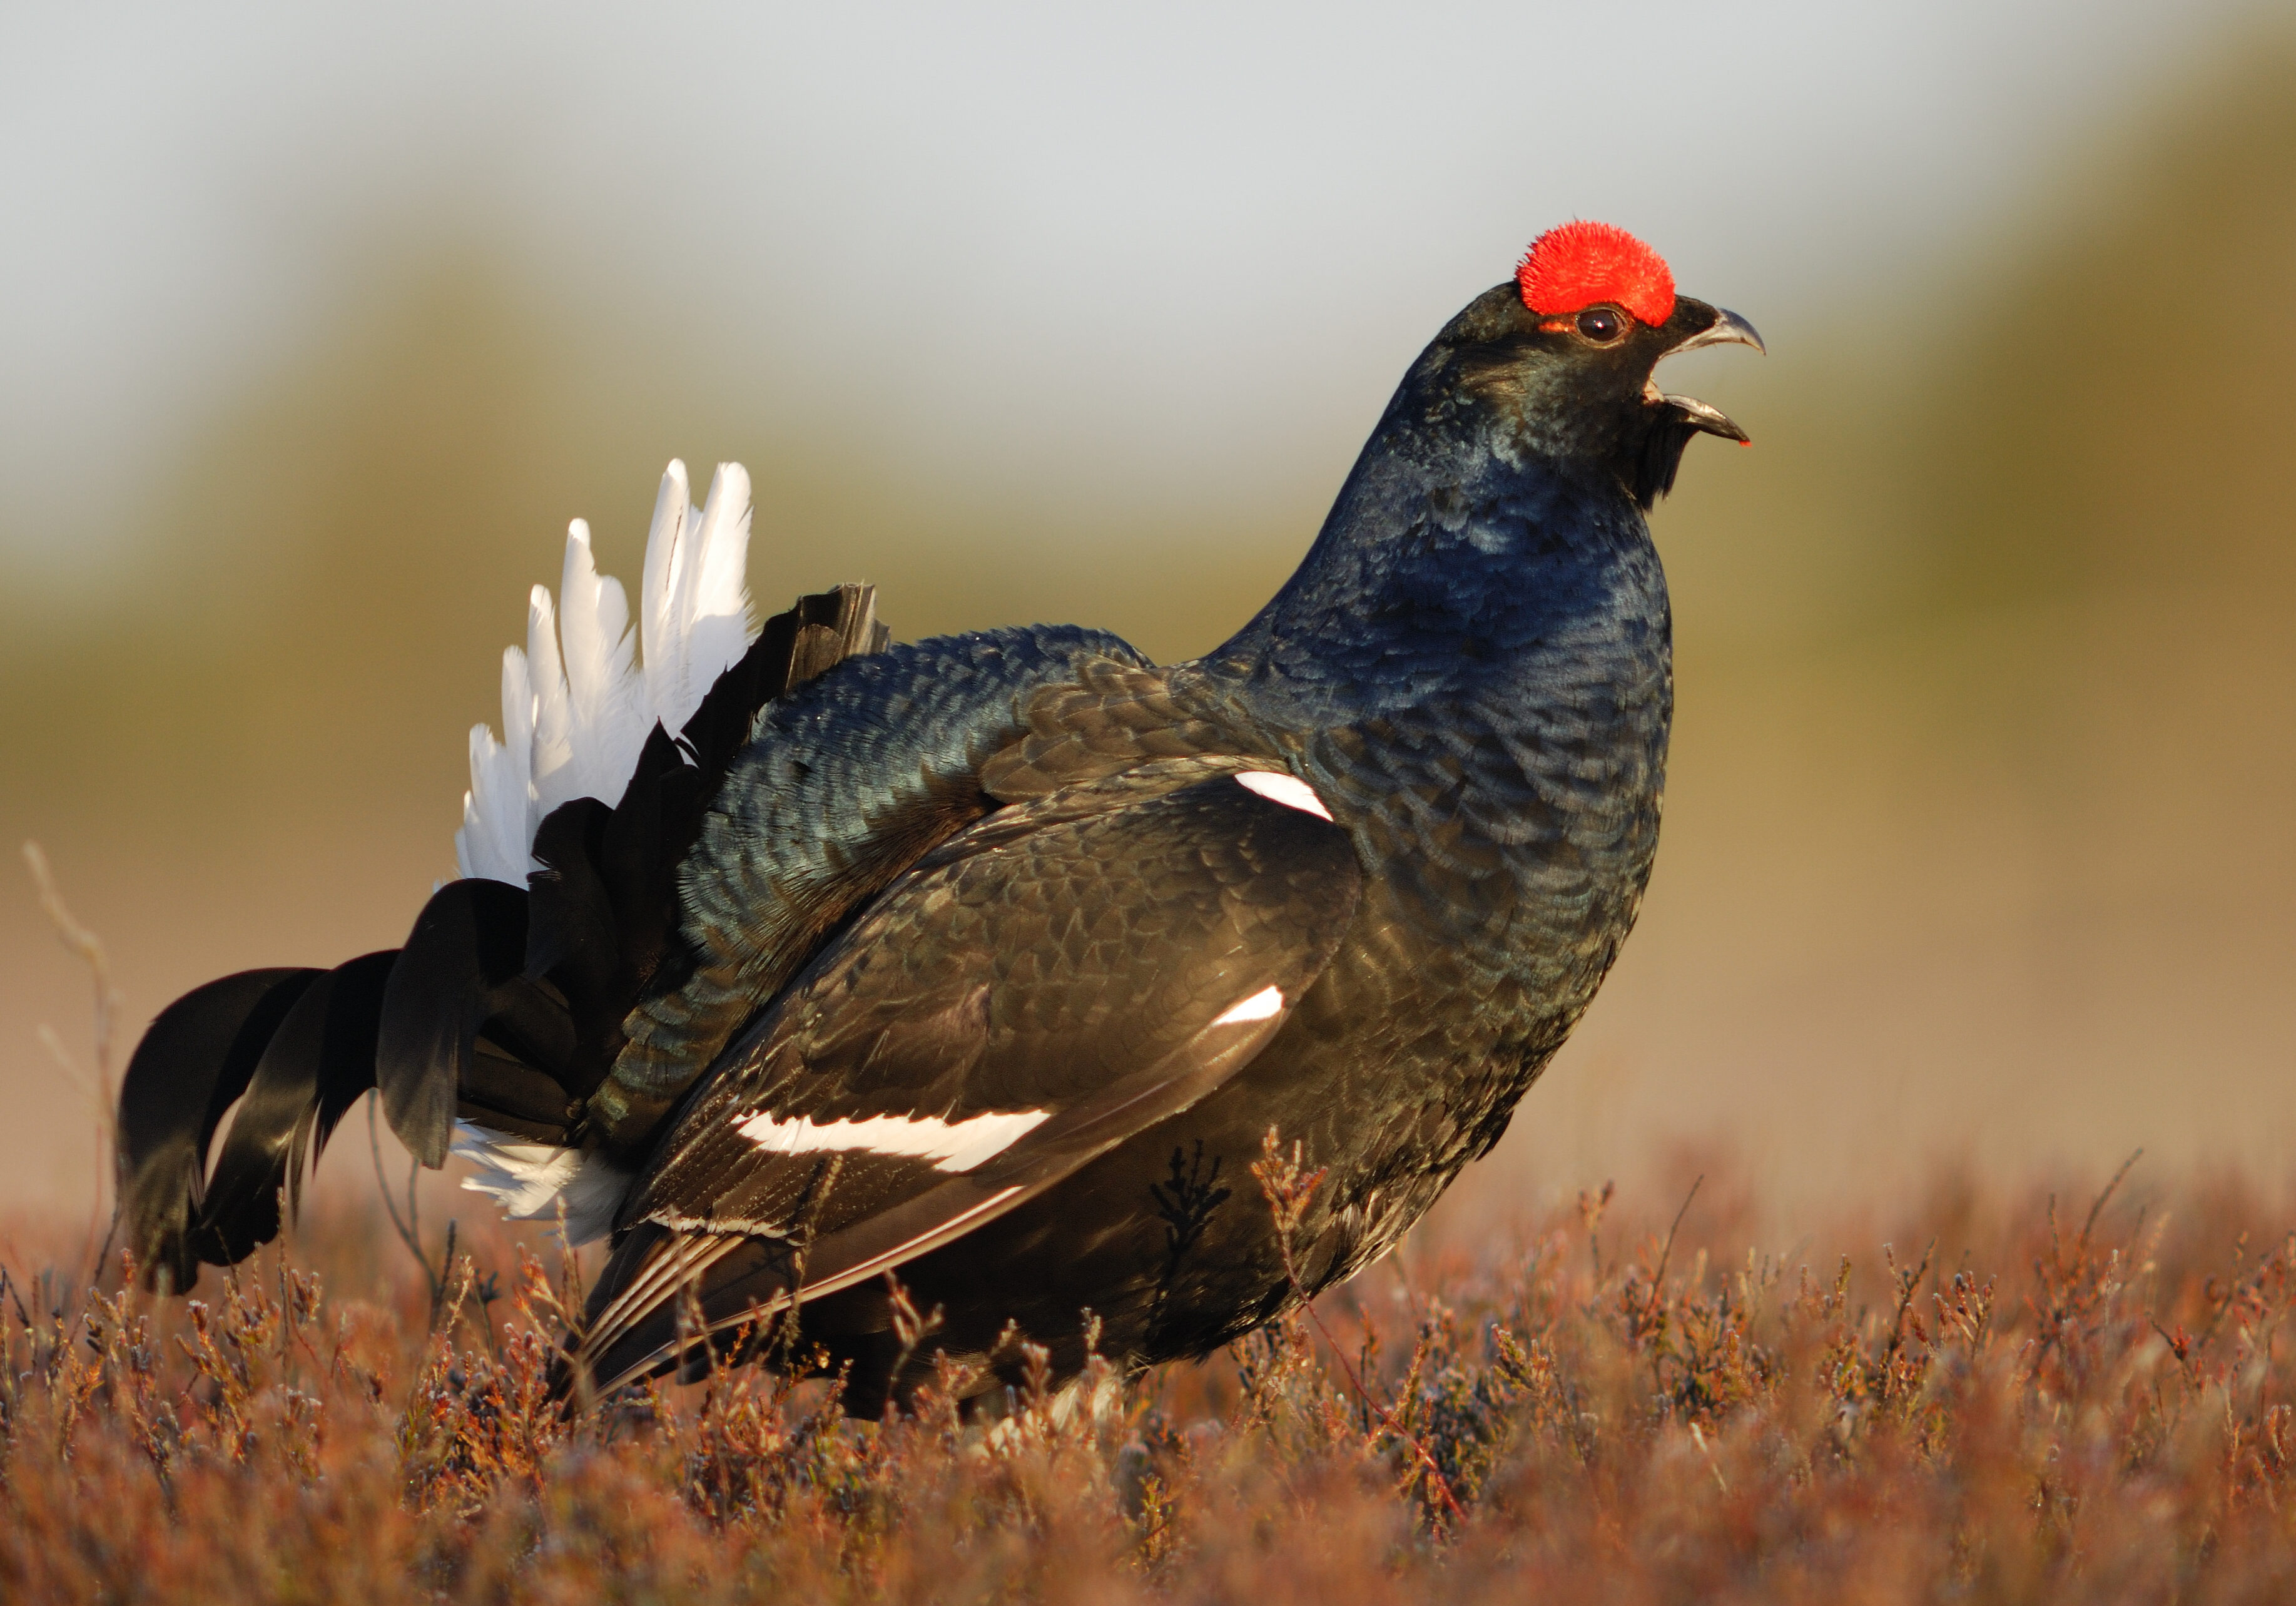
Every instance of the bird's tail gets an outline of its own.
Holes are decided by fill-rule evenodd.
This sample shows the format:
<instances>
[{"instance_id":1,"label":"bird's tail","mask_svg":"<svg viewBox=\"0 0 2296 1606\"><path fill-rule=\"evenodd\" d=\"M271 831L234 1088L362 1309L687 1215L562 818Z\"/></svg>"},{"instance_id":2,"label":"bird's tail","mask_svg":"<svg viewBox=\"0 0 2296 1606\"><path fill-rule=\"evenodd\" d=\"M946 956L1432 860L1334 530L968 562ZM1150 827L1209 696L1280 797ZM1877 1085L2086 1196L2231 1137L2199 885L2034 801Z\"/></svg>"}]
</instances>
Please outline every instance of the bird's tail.
<instances>
[{"instance_id":1,"label":"bird's tail","mask_svg":"<svg viewBox=\"0 0 2296 1606\"><path fill-rule=\"evenodd\" d=\"M684 975L676 871L698 835L703 814L764 705L847 656L886 645L869 586L849 586L804 597L749 641L743 572L748 522L747 477L728 464L701 512L689 506L679 463L666 477L645 565L644 668L633 664L621 587L594 574L586 529L574 527L557 618L538 587L529 653L505 655L505 743L473 733L473 783L456 848L464 876L437 889L401 948L366 955L332 968L246 971L199 987L160 1012L131 1058L119 1092L118 1228L150 1284L182 1292L195 1284L201 1264L233 1265L274 1238L336 1124L362 1094L373 1090L394 1133L424 1165L442 1166L460 1131L492 1169L474 1184L539 1215L558 1195L594 1209L574 1185L586 1167L585 1105L621 1051L623 1021L640 998Z\"/></svg>"}]
</instances>

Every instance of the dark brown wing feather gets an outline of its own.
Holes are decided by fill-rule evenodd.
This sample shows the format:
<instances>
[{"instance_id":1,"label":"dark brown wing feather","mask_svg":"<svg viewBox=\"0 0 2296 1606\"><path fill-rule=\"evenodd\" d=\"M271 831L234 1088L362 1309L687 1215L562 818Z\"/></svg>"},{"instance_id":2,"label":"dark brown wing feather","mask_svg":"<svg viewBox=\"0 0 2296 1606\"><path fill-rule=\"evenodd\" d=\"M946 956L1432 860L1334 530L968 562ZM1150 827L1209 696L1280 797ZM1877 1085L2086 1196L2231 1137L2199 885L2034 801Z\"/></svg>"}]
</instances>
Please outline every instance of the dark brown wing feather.
<instances>
[{"instance_id":1,"label":"dark brown wing feather","mask_svg":"<svg viewBox=\"0 0 2296 1606\"><path fill-rule=\"evenodd\" d=\"M1262 799L1231 778L1239 759L1177 759L994 815L927 856L824 954L733 1049L677 1122L624 1209L624 1235L598 1289L573 1370L606 1388L677 1361L679 1308L689 1287L710 1328L729 1329L787 1299L803 1245L802 1299L836 1291L993 1222L1104 1152L1200 1100L1243 1067L1283 1023L1283 1009L1235 1013L1235 1005L1275 987L1288 1006L1319 974L1351 918L1362 881L1349 836L1325 820ZM1032 1123L995 1152L939 1160L916 1151L921 1134L1000 1120ZM836 1133L898 1134L850 1142Z\"/></svg>"}]
</instances>

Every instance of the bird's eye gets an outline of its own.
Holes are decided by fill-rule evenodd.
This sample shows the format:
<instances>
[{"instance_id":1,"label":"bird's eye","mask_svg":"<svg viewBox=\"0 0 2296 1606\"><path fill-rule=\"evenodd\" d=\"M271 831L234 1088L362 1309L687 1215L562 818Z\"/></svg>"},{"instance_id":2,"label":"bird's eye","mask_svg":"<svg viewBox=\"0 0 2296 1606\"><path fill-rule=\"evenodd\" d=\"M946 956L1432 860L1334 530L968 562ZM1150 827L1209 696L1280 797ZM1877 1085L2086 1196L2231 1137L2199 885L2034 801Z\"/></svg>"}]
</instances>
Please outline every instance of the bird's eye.
<instances>
[{"instance_id":1,"label":"bird's eye","mask_svg":"<svg viewBox=\"0 0 2296 1606\"><path fill-rule=\"evenodd\" d=\"M1624 321L1619 312L1608 307L1599 307L1587 309L1578 314L1576 321L1578 332L1588 340L1598 345L1606 345L1619 339L1624 332Z\"/></svg>"}]
</instances>

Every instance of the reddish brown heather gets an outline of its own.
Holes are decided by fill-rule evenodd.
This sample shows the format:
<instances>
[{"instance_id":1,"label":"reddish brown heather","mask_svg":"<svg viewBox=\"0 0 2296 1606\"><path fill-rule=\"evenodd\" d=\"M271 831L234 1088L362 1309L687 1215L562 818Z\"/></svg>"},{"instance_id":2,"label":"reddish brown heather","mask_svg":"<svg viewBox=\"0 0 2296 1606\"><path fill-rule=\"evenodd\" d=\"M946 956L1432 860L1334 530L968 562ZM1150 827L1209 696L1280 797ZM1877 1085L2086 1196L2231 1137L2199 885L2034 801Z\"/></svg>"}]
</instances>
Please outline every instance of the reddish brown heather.
<instances>
[{"instance_id":1,"label":"reddish brown heather","mask_svg":"<svg viewBox=\"0 0 2296 1606\"><path fill-rule=\"evenodd\" d=\"M831 1379L791 1385L755 1371L635 1393L570 1426L545 1405L541 1380L577 1291L510 1236L484 1238L455 1261L434 1328L427 1283L380 1267L374 1240L346 1226L305 1238L327 1276L268 1256L181 1303L70 1289L57 1274L11 1266L0 1292L0 1600L13 1602L1176 1601L1329 1606L1458 1598L1563 1602L2284 1601L2296 1598L2296 1374L2283 1332L2295 1242L2252 1192L2183 1184L2059 1210L2045 1198L1941 1188L1882 1247L1830 1266L1743 1249L1751 1194L1710 1186L1669 1229L1622 1233L1606 1192L1479 1250L1382 1269L1210 1364L1138 1381L1114 1419L1057 1421L1040 1389L995 1430L957 1420L946 1377L904 1421L846 1422ZM1271 1152L1259 1177L1280 1221L1316 1181Z\"/></svg>"}]
</instances>

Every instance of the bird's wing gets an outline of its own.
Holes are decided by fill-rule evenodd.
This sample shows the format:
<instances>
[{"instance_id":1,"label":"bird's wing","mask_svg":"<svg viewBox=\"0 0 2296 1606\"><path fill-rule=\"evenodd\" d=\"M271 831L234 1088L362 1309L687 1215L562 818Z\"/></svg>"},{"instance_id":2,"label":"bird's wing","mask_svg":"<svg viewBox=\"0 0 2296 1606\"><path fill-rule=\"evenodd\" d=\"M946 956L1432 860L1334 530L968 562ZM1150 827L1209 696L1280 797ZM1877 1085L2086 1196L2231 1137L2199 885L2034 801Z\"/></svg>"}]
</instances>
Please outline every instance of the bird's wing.
<instances>
[{"instance_id":1,"label":"bird's wing","mask_svg":"<svg viewBox=\"0 0 2296 1606\"><path fill-rule=\"evenodd\" d=\"M1247 759L1171 758L997 813L929 855L869 908L736 1044L685 1111L623 1210L623 1237L599 1287L573 1368L603 1389L674 1363L691 1341L690 1309L718 1332L873 1277L992 1221L1148 1127L1195 1103L1234 1074L1273 1037L1334 951L1359 897L1362 875L1348 833Z\"/></svg>"},{"instance_id":2,"label":"bird's wing","mask_svg":"<svg viewBox=\"0 0 2296 1606\"><path fill-rule=\"evenodd\" d=\"M670 985L650 987L618 1027L627 1038L586 1110L588 1129L617 1157L630 1160L652 1152L668 1118L741 1028L774 1001L827 938L923 855L1013 798L984 783L983 766L1029 732L1036 703L1080 674L1136 672L1161 685L1128 645L1102 632L1037 625L931 639L857 657L760 709L679 866L679 943L693 963ZM1210 737L1165 752L1232 750Z\"/></svg>"}]
</instances>

